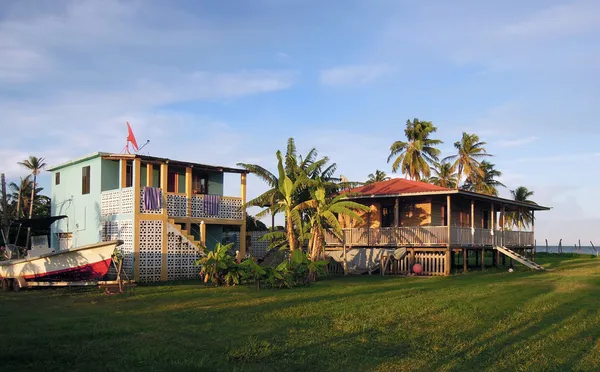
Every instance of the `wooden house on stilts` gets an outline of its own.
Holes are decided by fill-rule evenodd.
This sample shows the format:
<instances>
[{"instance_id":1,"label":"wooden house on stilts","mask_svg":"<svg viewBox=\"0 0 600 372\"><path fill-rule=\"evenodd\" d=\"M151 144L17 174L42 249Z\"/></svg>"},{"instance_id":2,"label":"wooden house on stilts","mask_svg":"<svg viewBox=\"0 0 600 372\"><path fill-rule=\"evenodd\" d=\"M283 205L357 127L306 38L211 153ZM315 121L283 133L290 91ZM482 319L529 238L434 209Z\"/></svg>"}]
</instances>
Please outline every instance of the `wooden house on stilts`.
<instances>
[{"instance_id":1,"label":"wooden house on stilts","mask_svg":"<svg viewBox=\"0 0 600 372\"><path fill-rule=\"evenodd\" d=\"M449 275L454 272L465 271L470 267L483 268L487 266L512 265L513 260L534 269L542 269L535 263L534 212L551 209L537 204L516 201L462 190L449 189L425 183L398 178L363 186L347 191L347 198L370 207L370 211L362 214L362 223L339 216L343 229L339 236L330 231L326 236L326 255L343 264L347 271L369 271L377 267L382 273L410 274L418 262L424 275Z\"/></svg>"}]
</instances>

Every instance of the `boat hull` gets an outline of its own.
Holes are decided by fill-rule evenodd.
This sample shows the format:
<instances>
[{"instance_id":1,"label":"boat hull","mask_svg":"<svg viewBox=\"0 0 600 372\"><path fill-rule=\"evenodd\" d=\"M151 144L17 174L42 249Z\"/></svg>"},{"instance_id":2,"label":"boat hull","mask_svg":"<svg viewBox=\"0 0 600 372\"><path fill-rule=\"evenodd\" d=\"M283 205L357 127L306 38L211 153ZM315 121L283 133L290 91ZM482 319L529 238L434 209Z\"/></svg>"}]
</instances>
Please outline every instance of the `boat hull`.
<instances>
[{"instance_id":1,"label":"boat hull","mask_svg":"<svg viewBox=\"0 0 600 372\"><path fill-rule=\"evenodd\" d=\"M84 280L99 279L103 277L108 271L112 262L112 255L116 247L122 243L122 241L117 240L89 245L30 258L0 262L0 278L16 278L20 277L27 280Z\"/></svg>"}]
</instances>

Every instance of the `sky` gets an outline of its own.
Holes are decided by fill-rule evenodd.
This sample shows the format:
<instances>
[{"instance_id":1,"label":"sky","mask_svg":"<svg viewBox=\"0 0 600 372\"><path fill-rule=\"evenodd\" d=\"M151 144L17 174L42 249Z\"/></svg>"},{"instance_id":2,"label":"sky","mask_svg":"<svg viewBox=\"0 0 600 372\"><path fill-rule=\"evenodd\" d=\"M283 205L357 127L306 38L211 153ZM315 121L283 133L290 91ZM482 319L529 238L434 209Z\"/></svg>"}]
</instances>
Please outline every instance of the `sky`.
<instances>
[{"instance_id":1,"label":"sky","mask_svg":"<svg viewBox=\"0 0 600 372\"><path fill-rule=\"evenodd\" d=\"M535 192L533 200L553 210L536 214L536 236L539 245L547 238L550 244L597 241L600 222L599 128L600 62L600 1L423 1L359 0L337 1L258 0L252 1L87 1L29 1L3 0L0 4L0 171L13 181L27 172L16 163L30 155L42 156L50 166L97 151L119 152L124 148L128 120L140 145L150 140L142 154L234 167L238 162L257 163L275 171L275 151L285 149L287 139L293 136L302 154L314 147L338 165L339 173L354 181L363 181L378 168L397 178L387 161L391 142L402 139L406 120L416 118L434 122L444 157L453 153L453 144L465 132L479 134L498 169L503 171L501 196L509 197L510 190L522 185ZM247 195L252 198L265 190L265 184L250 174ZM225 194L239 196L239 175L226 176ZM41 185L49 191L51 178L48 171L41 176Z\"/></svg>"}]
</instances>

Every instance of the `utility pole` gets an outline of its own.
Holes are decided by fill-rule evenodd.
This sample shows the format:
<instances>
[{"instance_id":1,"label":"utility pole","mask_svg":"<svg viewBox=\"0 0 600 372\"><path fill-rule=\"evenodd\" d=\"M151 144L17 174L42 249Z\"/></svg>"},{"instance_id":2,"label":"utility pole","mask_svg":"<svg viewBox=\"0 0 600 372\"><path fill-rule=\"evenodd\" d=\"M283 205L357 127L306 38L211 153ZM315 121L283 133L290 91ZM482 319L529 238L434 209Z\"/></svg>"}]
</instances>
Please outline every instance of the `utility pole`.
<instances>
[{"instance_id":1,"label":"utility pole","mask_svg":"<svg viewBox=\"0 0 600 372\"><path fill-rule=\"evenodd\" d=\"M0 228L3 230L5 237L8 233L8 226L9 222L8 211L8 207L6 189L6 183L5 174L1 172L0 176L1 194L1 198L0 202L2 207L2 214L0 224Z\"/></svg>"}]
</instances>

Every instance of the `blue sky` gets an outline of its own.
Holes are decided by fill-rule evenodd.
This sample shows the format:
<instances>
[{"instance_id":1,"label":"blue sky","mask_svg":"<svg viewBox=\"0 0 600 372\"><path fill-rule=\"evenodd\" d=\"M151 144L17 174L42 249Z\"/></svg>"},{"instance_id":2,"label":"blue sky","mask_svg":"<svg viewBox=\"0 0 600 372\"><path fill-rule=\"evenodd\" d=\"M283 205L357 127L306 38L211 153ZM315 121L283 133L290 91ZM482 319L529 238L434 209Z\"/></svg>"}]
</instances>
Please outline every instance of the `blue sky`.
<instances>
[{"instance_id":1,"label":"blue sky","mask_svg":"<svg viewBox=\"0 0 600 372\"><path fill-rule=\"evenodd\" d=\"M144 153L211 164L259 163L274 170L275 150L284 148L287 137L294 137L303 153L314 146L338 164L340 173L353 180L362 180L377 169L392 172L386 161L391 142L402 138L405 121L414 117L435 122L445 156L464 130L479 134L503 175L503 197L520 184L535 191L535 201L554 208L551 212L539 213L536 229L539 244L545 237L555 244L562 237L565 244L598 240L597 227L600 222L598 159L600 97L600 4L596 1L351 1L151 1L6 1L0 5L0 149L0 168L11 180L25 173L15 162L31 155L44 156L51 165L95 151L121 151L129 120L140 143L151 140ZM264 190L264 186L251 175L248 188L251 198ZM238 178L227 177L226 193L239 194ZM49 189L49 176L42 176L42 185Z\"/></svg>"}]
</instances>

